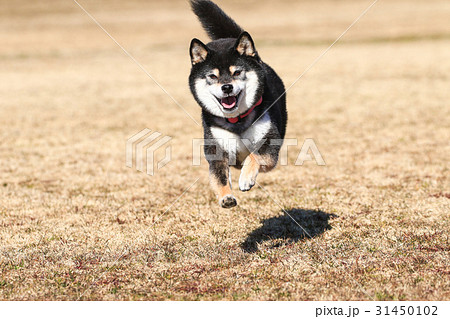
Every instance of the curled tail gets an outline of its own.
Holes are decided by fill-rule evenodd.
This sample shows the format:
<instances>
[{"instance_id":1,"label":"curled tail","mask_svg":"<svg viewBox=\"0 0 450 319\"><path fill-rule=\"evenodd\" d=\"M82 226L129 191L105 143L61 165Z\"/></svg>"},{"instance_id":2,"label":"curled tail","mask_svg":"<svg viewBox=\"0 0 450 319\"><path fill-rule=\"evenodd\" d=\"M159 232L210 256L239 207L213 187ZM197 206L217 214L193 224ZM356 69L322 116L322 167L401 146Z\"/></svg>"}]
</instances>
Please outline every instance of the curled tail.
<instances>
[{"instance_id":1,"label":"curled tail","mask_svg":"<svg viewBox=\"0 0 450 319\"><path fill-rule=\"evenodd\" d=\"M208 0L191 0L191 6L193 11L197 16L203 27L209 36L212 40L216 40L222 38L238 38L243 31L241 27L214 3Z\"/></svg>"}]
</instances>

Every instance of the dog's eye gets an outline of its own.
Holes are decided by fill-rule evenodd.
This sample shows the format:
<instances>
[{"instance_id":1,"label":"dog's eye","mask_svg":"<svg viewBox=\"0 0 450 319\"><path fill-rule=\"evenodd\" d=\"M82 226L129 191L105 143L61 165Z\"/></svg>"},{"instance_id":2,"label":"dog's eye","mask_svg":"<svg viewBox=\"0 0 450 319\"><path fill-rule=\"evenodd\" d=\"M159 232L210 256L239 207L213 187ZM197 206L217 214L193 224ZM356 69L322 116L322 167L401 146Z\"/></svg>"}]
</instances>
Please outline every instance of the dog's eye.
<instances>
[{"instance_id":1,"label":"dog's eye","mask_svg":"<svg viewBox=\"0 0 450 319\"><path fill-rule=\"evenodd\" d=\"M236 70L233 74L233 76L239 76L240 75L242 71L240 70Z\"/></svg>"},{"instance_id":2,"label":"dog's eye","mask_svg":"<svg viewBox=\"0 0 450 319\"><path fill-rule=\"evenodd\" d=\"M217 78L218 77L214 74L209 74L208 77L213 80L216 80Z\"/></svg>"}]
</instances>

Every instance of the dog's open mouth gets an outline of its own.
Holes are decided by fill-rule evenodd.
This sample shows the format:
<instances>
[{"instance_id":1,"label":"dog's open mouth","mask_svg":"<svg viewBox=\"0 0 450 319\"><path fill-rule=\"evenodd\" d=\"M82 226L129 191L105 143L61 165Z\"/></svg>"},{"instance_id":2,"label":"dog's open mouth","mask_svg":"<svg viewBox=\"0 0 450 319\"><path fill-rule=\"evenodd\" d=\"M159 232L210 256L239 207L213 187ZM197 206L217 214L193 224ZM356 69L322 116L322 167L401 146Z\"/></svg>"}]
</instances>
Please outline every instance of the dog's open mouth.
<instances>
[{"instance_id":1,"label":"dog's open mouth","mask_svg":"<svg viewBox=\"0 0 450 319\"><path fill-rule=\"evenodd\" d=\"M238 102L239 94L235 96L228 96L224 98L218 99L220 104L222 105L222 107L228 111L230 111L237 107Z\"/></svg>"}]
</instances>

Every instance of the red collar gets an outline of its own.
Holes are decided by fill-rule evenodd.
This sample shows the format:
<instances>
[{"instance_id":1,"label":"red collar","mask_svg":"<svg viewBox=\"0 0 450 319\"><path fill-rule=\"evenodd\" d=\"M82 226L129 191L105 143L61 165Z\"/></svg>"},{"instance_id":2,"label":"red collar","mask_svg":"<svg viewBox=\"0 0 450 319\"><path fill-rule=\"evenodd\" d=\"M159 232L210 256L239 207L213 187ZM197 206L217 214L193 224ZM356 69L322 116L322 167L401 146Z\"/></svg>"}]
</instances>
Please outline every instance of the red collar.
<instances>
[{"instance_id":1,"label":"red collar","mask_svg":"<svg viewBox=\"0 0 450 319\"><path fill-rule=\"evenodd\" d=\"M233 124L238 122L239 118L244 118L250 114L256 106L260 105L262 102L262 98L261 96L257 103L253 106L245 113L237 117L231 118L227 118L228 121Z\"/></svg>"}]
</instances>

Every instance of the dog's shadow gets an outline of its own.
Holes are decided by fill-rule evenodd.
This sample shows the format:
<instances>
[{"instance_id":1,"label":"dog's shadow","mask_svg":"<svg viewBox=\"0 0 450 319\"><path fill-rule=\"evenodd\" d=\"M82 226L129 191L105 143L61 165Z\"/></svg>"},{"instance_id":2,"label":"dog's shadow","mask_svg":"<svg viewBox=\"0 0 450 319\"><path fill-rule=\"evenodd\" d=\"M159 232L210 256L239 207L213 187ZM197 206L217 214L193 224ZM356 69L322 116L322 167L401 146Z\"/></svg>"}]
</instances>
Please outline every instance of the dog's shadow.
<instances>
[{"instance_id":1,"label":"dog's shadow","mask_svg":"<svg viewBox=\"0 0 450 319\"><path fill-rule=\"evenodd\" d=\"M336 218L336 215L327 213L320 210L291 209L283 212L283 215L267 219L263 221L263 225L249 234L245 241L241 244L241 248L248 253L253 253L258 251L258 245L265 241L277 239L282 239L290 243L305 239L309 239L317 236L330 229L331 227L328 222L330 218ZM276 244L272 247L280 246L280 244Z\"/></svg>"}]
</instances>

